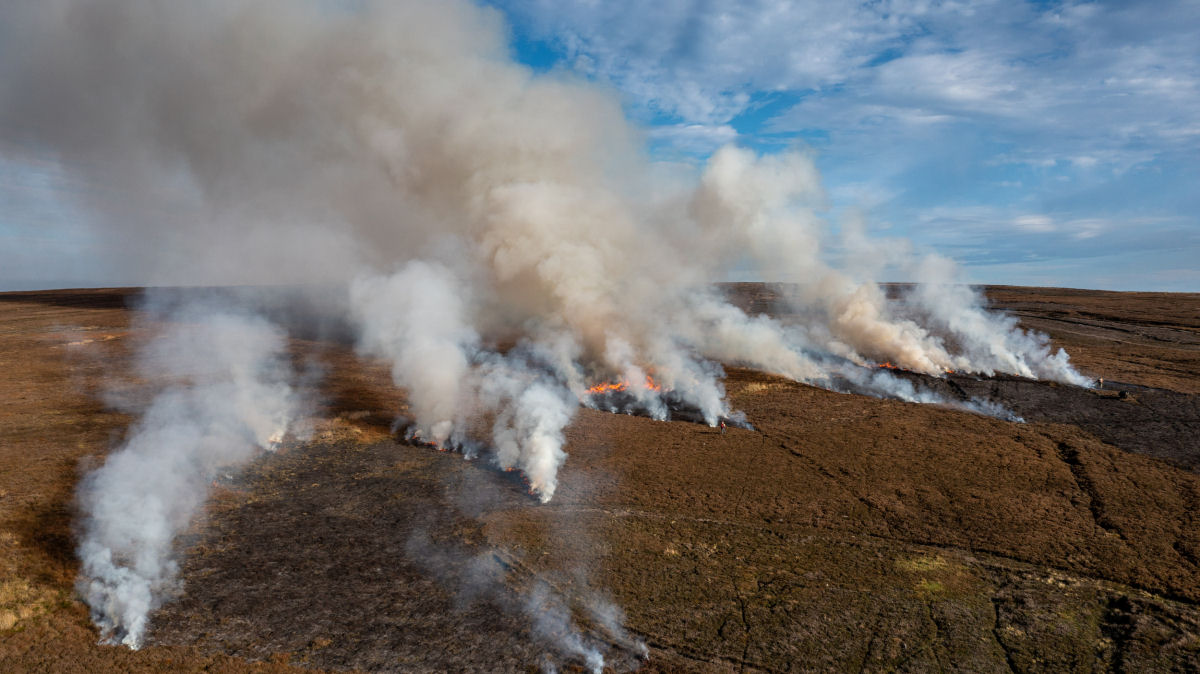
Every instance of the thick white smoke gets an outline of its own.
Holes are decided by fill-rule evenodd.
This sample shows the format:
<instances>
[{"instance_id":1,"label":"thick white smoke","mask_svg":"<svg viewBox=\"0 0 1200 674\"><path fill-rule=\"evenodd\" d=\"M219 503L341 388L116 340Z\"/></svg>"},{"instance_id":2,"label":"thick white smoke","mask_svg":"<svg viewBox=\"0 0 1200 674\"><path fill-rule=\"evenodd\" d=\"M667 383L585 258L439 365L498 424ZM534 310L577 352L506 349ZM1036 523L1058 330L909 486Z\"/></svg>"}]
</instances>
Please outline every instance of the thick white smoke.
<instances>
[{"instance_id":1,"label":"thick white smoke","mask_svg":"<svg viewBox=\"0 0 1200 674\"><path fill-rule=\"evenodd\" d=\"M362 351L390 361L395 384L409 390L414 424L408 430L409 436L441 446L458 445L471 454L473 441L466 432L473 421L487 416L494 419L489 440L498 466L504 469L521 469L543 502L550 500L555 490L557 471L565 459L563 430L580 402L561 378L553 377L554 369L529 362L522 348L505 355L484 348L470 320L469 295L445 266L414 261L390 276L361 277L351 285L350 300L353 320L360 328Z\"/></svg>"},{"instance_id":2,"label":"thick white smoke","mask_svg":"<svg viewBox=\"0 0 1200 674\"><path fill-rule=\"evenodd\" d=\"M650 162L612 93L562 74L539 76L511 61L500 15L464 0L331 3L281 0L160 3L149 0L41 0L0 6L0 130L19 146L51 151L88 186L80 198L95 218L106 262L159 284L305 283L344 288L361 350L391 363L395 383L409 390L411 433L427 442L487 450L500 467L522 469L541 500L551 499L565 458L563 429L579 404L603 406L588 386L624 380L627 405L661 419L684 406L713 426L731 414L723 386L723 363L754 367L804 382L861 381L866 390L921 401L929 397L885 373L846 376L847 369L885 361L934 376L949 370L1012 374L1088 384L1043 337L1021 331L1012 319L989 313L951 264L937 257L893 259L923 281L898 302L876 282L875 246L863 236L844 236L843 265L831 264L823 192L814 162L799 151L764 157L733 145L717 151L698 172ZM118 569L135 569L148 597L172 575L163 549L202 491L160 504L165 534L106 532L109 510L127 512L122 491L95 477L85 489L84 509L96 523L83 548L86 576L99 579L89 598L106 628L138 633L126 612L134 600L114 600ZM765 280L795 281L791 322L747 314L712 289L712 282L751 267ZM120 483L120 455L156 457L146 447L180 446L191 457L218 424L172 432L153 408L102 479ZM176 391L162 405L198 406L199 392ZM103 549L125 555L105 567Z\"/></svg>"},{"instance_id":3,"label":"thick white smoke","mask_svg":"<svg viewBox=\"0 0 1200 674\"><path fill-rule=\"evenodd\" d=\"M361 346L366 353L390 359L395 383L414 391L411 404L419 426L415 429L423 438L440 445L446 444L465 413L467 377L470 371L469 353L477 349L478 337L470 323L462 292L446 268L417 261L389 277L363 277L351 286L350 299L354 320L361 328Z\"/></svg>"},{"instance_id":4,"label":"thick white smoke","mask_svg":"<svg viewBox=\"0 0 1200 674\"><path fill-rule=\"evenodd\" d=\"M175 315L176 321L141 354L141 375L165 384L121 445L100 468L86 476L78 492L79 505L85 515L78 552L81 562L80 593L86 598L104 639L138 648L145 633L149 613L174 591L178 567L172 550L176 537L189 525L204 502L209 484L220 471L234 469L280 441L297 412L297 397L291 385L291 369L284 357L285 338L281 331L257 317L192 306Z\"/></svg>"}]
</instances>

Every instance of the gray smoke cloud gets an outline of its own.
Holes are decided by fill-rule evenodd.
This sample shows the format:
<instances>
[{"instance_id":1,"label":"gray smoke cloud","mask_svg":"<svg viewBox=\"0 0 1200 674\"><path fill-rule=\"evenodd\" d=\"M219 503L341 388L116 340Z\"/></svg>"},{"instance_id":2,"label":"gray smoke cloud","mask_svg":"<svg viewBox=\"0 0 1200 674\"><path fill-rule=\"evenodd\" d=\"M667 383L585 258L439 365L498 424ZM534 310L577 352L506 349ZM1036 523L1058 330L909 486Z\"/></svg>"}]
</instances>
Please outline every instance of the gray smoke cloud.
<instances>
[{"instance_id":1,"label":"gray smoke cloud","mask_svg":"<svg viewBox=\"0 0 1200 674\"><path fill-rule=\"evenodd\" d=\"M501 467L521 469L541 501L552 499L565 459L563 430L579 405L604 406L589 386L623 381L628 407L662 419L682 405L712 426L733 415L724 391L722 363L746 366L824 386L837 377L863 383L871 392L929 403L936 399L888 375L843 376L844 370L884 362L938 377L948 370L1013 374L1090 385L1047 340L988 310L949 260L892 250L884 257L923 281L896 301L877 282L880 245L846 222L840 242L821 213L825 200L816 166L802 151L763 157L736 145L720 149L700 170L651 162L612 92L562 74L538 75L511 60L501 15L463 0L335 3L280 0L160 3L149 0L42 0L0 6L0 127L15 161L24 146L55 155L63 168L89 187L78 196L102 242L98 258L154 284L315 284L340 289L361 353L388 361L396 385L408 389L414 438L487 455ZM794 281L792 321L747 314L712 289L711 282L751 267L763 279ZM125 454L159 462L146 447L207 447L204 428L145 442L136 435L86 491L85 510L99 524L108 508L126 511L119 475ZM126 601L106 591L117 566L85 562L84 575L100 583L87 596L105 630L137 631ZM126 568L142 569L139 555L162 561L168 536L117 532ZM139 606L150 606L171 568L147 561ZM198 506L187 498L161 506L170 532ZM98 533L80 551L87 560L118 544ZM153 408L139 427L167 428ZM191 393L177 392L175 406L198 405ZM829 262L835 242L843 263Z\"/></svg>"},{"instance_id":2,"label":"gray smoke cloud","mask_svg":"<svg viewBox=\"0 0 1200 674\"><path fill-rule=\"evenodd\" d=\"M201 305L178 307L169 325L140 354L139 375L163 386L123 442L98 469L87 475L78 489L78 503L84 515L78 553L81 561L80 594L86 599L104 640L140 648L150 612L176 590L178 565L173 548L177 536L188 527L202 507L212 480L222 471L235 470L262 451L275 448L299 412L299 401L291 383L293 375L284 354L285 337L282 331L258 317Z\"/></svg>"}]
</instances>

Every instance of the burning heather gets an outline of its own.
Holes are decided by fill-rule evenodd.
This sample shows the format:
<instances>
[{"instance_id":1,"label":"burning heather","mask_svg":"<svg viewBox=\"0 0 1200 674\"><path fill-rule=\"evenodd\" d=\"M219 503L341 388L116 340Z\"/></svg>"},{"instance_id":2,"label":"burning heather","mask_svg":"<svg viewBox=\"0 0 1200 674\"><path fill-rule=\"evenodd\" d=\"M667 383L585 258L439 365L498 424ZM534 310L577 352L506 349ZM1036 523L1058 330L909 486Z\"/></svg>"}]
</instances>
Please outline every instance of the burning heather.
<instances>
[{"instance_id":1,"label":"burning heather","mask_svg":"<svg viewBox=\"0 0 1200 674\"><path fill-rule=\"evenodd\" d=\"M1004 373L1089 386L1045 337L1019 329L1014 319L989 312L951 261L871 241L855 223L841 223L837 235L821 216L825 197L812 159L801 151L763 157L734 145L718 150L701 168L658 164L645 157L640 137L610 92L563 74L538 75L512 61L499 15L463 0L334 3L281 0L154 4L136 0L47 0L9 4L0 11L0 42L22 57L0 59L0 124L30 152L51 153L88 188L80 195L115 268L157 284L281 284L344 289L344 301L326 313L352 327L362 354L388 362L395 384L409 392L412 435L440 447L455 446L524 473L541 502L552 500L564 461L564 429L580 405L640 411L661 420L682 408L710 426L735 417L724 392L722 363L751 367L800 381L923 402L940 399L875 362L919 373ZM171 541L197 510L214 467L247 456L288 418L280 375L258 368L280 349L277 332L253 320L234 340L201 326L210 339L167 333L162 342L203 367L149 408L124 444L80 490L85 522L81 587L104 633L136 646L149 612L172 585ZM749 314L729 303L711 283L751 269L762 278L795 282L790 321ZM882 249L889 266L920 282L890 301L874 278Z\"/></svg>"},{"instance_id":2,"label":"burning heather","mask_svg":"<svg viewBox=\"0 0 1200 674\"><path fill-rule=\"evenodd\" d=\"M610 393L621 392L626 392L630 386L630 381L623 379L614 383L604 383L589 387L586 392L588 397L593 397ZM664 390L657 384L651 375L647 374L644 382L639 385L646 390L660 393Z\"/></svg>"}]
</instances>

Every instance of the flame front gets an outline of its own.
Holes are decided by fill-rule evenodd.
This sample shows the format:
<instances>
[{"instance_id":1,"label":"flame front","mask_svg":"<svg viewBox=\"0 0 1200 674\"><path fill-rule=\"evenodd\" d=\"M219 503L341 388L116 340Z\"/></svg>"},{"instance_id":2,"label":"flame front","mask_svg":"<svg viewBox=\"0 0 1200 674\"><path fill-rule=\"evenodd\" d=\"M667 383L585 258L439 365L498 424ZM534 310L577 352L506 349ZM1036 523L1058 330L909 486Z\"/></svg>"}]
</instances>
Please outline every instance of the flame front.
<instances>
[{"instance_id":1,"label":"flame front","mask_svg":"<svg viewBox=\"0 0 1200 674\"><path fill-rule=\"evenodd\" d=\"M600 395L613 392L627 391L630 386L628 379L623 379L614 383L604 383L593 386L587 389L587 395ZM664 389L655 381L651 375L647 374L644 383L640 386L647 390L660 392Z\"/></svg>"},{"instance_id":2,"label":"flame front","mask_svg":"<svg viewBox=\"0 0 1200 674\"><path fill-rule=\"evenodd\" d=\"M907 369L893 364L890 362L877 363L876 367L884 369L898 370L906 372L910 372L912 371ZM944 374L955 374L955 370L943 367L942 370Z\"/></svg>"}]
</instances>

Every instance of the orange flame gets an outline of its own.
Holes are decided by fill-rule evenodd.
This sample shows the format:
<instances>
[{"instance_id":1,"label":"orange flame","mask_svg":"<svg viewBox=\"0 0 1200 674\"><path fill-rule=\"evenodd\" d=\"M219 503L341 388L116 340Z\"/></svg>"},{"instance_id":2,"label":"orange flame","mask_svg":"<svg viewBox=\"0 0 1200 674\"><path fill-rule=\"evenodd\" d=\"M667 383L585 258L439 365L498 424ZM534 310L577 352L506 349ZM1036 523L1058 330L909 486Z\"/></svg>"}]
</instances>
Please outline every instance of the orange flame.
<instances>
[{"instance_id":1,"label":"orange flame","mask_svg":"<svg viewBox=\"0 0 1200 674\"><path fill-rule=\"evenodd\" d=\"M904 370L904 369L889 362L885 362L877 364L877 367L882 368L897 370ZM954 374L955 370L944 368L944 374Z\"/></svg>"},{"instance_id":2,"label":"orange flame","mask_svg":"<svg viewBox=\"0 0 1200 674\"><path fill-rule=\"evenodd\" d=\"M593 386L587 389L588 395L598 395L613 392L625 391L629 388L630 384L627 379L623 379L615 383L604 383ZM661 386L655 381L651 375L647 374L642 387L647 390L659 392L663 390Z\"/></svg>"},{"instance_id":3,"label":"orange flame","mask_svg":"<svg viewBox=\"0 0 1200 674\"><path fill-rule=\"evenodd\" d=\"M441 451L448 451L448 447L444 447L436 441L423 439L419 434L415 434L406 440L410 445L434 449Z\"/></svg>"}]
</instances>

